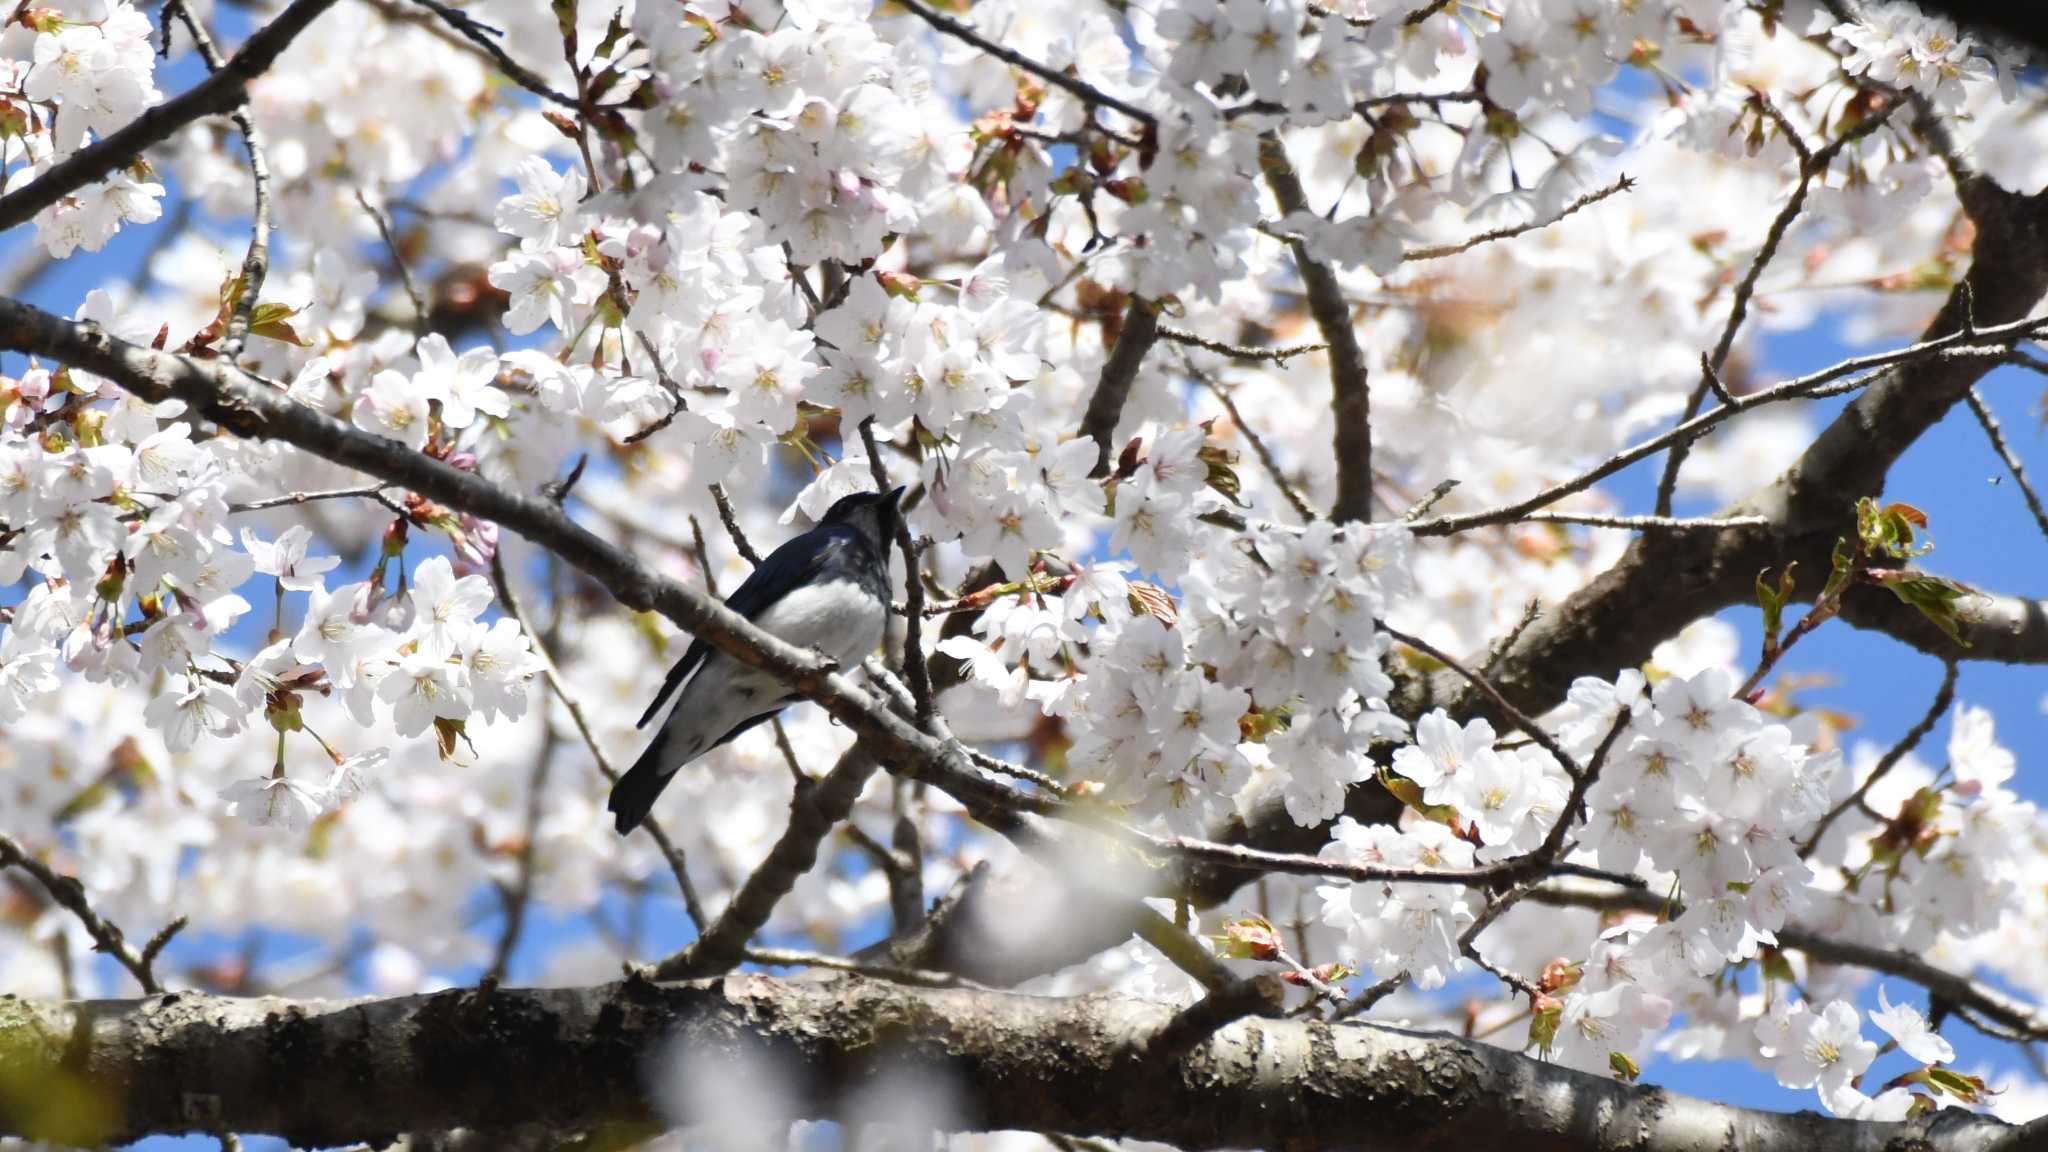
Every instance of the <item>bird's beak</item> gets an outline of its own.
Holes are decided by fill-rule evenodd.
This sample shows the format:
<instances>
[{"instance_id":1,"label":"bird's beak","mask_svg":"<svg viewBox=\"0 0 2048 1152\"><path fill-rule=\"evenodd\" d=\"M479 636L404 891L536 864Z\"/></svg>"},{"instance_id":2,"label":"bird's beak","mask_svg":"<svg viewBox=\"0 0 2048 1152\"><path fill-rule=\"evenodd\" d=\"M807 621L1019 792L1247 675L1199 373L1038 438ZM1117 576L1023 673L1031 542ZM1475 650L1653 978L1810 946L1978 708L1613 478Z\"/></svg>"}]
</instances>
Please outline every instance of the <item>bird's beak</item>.
<instances>
[{"instance_id":1,"label":"bird's beak","mask_svg":"<svg viewBox=\"0 0 2048 1152\"><path fill-rule=\"evenodd\" d=\"M899 508L901 499L906 490L906 486L898 486L885 494L885 500L892 509Z\"/></svg>"}]
</instances>

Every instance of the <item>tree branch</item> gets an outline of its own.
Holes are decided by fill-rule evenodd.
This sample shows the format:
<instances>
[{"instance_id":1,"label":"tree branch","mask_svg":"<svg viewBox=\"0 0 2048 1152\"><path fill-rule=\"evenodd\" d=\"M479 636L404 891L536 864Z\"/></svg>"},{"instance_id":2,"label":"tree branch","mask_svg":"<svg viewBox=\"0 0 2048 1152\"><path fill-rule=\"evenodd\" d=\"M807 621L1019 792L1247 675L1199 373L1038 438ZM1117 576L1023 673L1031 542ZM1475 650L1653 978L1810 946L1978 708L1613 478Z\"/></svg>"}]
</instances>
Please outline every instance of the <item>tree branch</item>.
<instances>
[{"instance_id":1,"label":"tree branch","mask_svg":"<svg viewBox=\"0 0 2048 1152\"><path fill-rule=\"evenodd\" d=\"M920 573L920 554L905 517L899 514L894 521L894 541L903 560L905 575L905 610L901 616L905 628L899 664L915 701L915 715L920 727L929 728L934 712L935 702L922 639L924 591ZM859 424L859 434L868 457L876 492L888 492L891 483L873 430L874 418L870 416Z\"/></svg>"},{"instance_id":2,"label":"tree branch","mask_svg":"<svg viewBox=\"0 0 2048 1152\"><path fill-rule=\"evenodd\" d=\"M147 109L129 124L51 167L30 183L0 197L0 231L16 227L78 189L127 164L147 148L166 139L190 123L206 116L228 112L246 101L246 84L268 69L299 33L336 0L296 0L281 14L249 38L235 55L205 80L171 100Z\"/></svg>"},{"instance_id":3,"label":"tree branch","mask_svg":"<svg viewBox=\"0 0 2048 1152\"><path fill-rule=\"evenodd\" d=\"M615 786L621 776L601 745L578 700L571 691L543 636L530 626L523 615L500 560L502 549L493 556L492 573L495 592L502 612L520 623L550 689L565 709L603 778ZM701 931L707 920L694 884L689 874L685 851L673 841L660 821L650 812L639 824L656 843L677 883L693 931ZM551 722L544 715L543 724L551 732Z\"/></svg>"},{"instance_id":4,"label":"tree branch","mask_svg":"<svg viewBox=\"0 0 2048 1152\"><path fill-rule=\"evenodd\" d=\"M1113 440L1126 402L1146 354L1159 338L1158 316L1154 305L1132 294L1125 310L1118 333L1083 416L1077 435L1094 438L1098 451L1097 462L1091 476L1107 476L1118 449Z\"/></svg>"},{"instance_id":5,"label":"tree branch","mask_svg":"<svg viewBox=\"0 0 2048 1152\"><path fill-rule=\"evenodd\" d=\"M483 56L491 60L502 74L519 86L550 102L579 111L581 107L576 99L552 88L537 73L514 60L493 37L502 37L502 31L480 23L458 8L437 0L411 0L441 19ZM387 16L404 19L396 4L385 0L372 0Z\"/></svg>"},{"instance_id":6,"label":"tree branch","mask_svg":"<svg viewBox=\"0 0 2048 1152\"><path fill-rule=\"evenodd\" d=\"M1486 231L1455 243L1421 247L1409 250L1403 256L1403 261L1420 261L1438 259L1460 254L1489 243L1512 238L1549 227L1566 218L1605 199L1634 187L1634 180L1623 174L1609 185L1585 194L1563 208L1550 218Z\"/></svg>"},{"instance_id":7,"label":"tree branch","mask_svg":"<svg viewBox=\"0 0 2048 1152\"><path fill-rule=\"evenodd\" d=\"M270 171L262 139L250 114L246 95L228 113L244 139L253 185L251 236L241 271L241 289L223 335L222 354L234 360L243 346L269 268L269 236L271 225ZM165 19L174 11L186 27L195 46L210 72L217 73L226 65L205 25L182 2L164 7Z\"/></svg>"},{"instance_id":8,"label":"tree branch","mask_svg":"<svg viewBox=\"0 0 2048 1152\"><path fill-rule=\"evenodd\" d=\"M1287 241L1305 288L1312 317L1329 349L1337 492L1330 516L1337 523L1371 519L1373 474L1368 369L1353 326L1351 310L1333 270L1309 253L1305 242L1298 238ZM1308 210L1307 198L1277 133L1269 131L1260 136L1260 162L1268 185L1284 215Z\"/></svg>"},{"instance_id":9,"label":"tree branch","mask_svg":"<svg viewBox=\"0 0 2048 1152\"><path fill-rule=\"evenodd\" d=\"M971 27L941 13L918 0L895 0L898 4L939 32L954 37L986 54L1020 69L1066 91L1088 105L1113 109L1149 127L1157 122L1152 114L1090 85L1065 71L1059 71L982 36Z\"/></svg>"},{"instance_id":10,"label":"tree branch","mask_svg":"<svg viewBox=\"0 0 2048 1152\"><path fill-rule=\"evenodd\" d=\"M2026 475L2023 464L2005 440L2000 423L1974 388L1965 394L1965 399L1992 446L2014 479L2031 514L2044 535L2048 538L2048 512Z\"/></svg>"},{"instance_id":11,"label":"tree branch","mask_svg":"<svg viewBox=\"0 0 2048 1152\"><path fill-rule=\"evenodd\" d=\"M1788 925L1777 932L1779 946L1804 953L1814 961L1846 967L1856 967L1895 976L1917 984L1950 1003L1978 1013L2009 1028L2022 1039L2048 1038L2048 1011L1958 973L1935 966L1917 955L1844 940L1835 934ZM1536 888L1528 898L1536 904L1610 912L1628 910L1676 917L1684 912L1661 893L1642 888L1595 890L1577 886L1545 886Z\"/></svg>"},{"instance_id":12,"label":"tree branch","mask_svg":"<svg viewBox=\"0 0 2048 1152\"><path fill-rule=\"evenodd\" d=\"M0 868L16 867L32 876L54 902L73 914L94 940L96 950L112 955L135 979L144 992L154 994L165 991L153 972L153 961L185 922L183 917L174 920L148 942L143 953L138 954L128 942L119 926L99 916L88 901L83 885L74 877L57 873L11 838L0 834Z\"/></svg>"},{"instance_id":13,"label":"tree branch","mask_svg":"<svg viewBox=\"0 0 2048 1152\"><path fill-rule=\"evenodd\" d=\"M1801 158L1799 178L1786 204L1769 226L1765 239L1734 291L1729 315L1710 358L1702 362L1702 379L1690 395L1680 418L1681 425L1695 417L1710 392L1726 393L1719 385L1719 374L1726 366L1735 339L1746 318L1750 301L1763 271L1771 263L1790 227L1802 210L1813 180L1824 174L1837 155L1851 143L1876 130L1889 118L1889 111L1870 116L1817 152L1810 150L1770 102L1759 96L1759 106L1778 118L1785 137ZM1669 515L1680 471L1692 445L1689 439L1674 443L1658 486L1654 511L1659 515Z\"/></svg>"},{"instance_id":14,"label":"tree branch","mask_svg":"<svg viewBox=\"0 0 2048 1152\"><path fill-rule=\"evenodd\" d=\"M715 922L687 946L659 963L654 975L665 980L723 974L739 964L753 935L765 924L776 906L815 863L820 844L847 815L879 765L856 744L824 778L800 787L792 798L788 825L761 865L747 879Z\"/></svg>"},{"instance_id":15,"label":"tree branch","mask_svg":"<svg viewBox=\"0 0 2048 1152\"><path fill-rule=\"evenodd\" d=\"M1984 177L1969 177L1958 187L1959 198L1978 231L1971 269L1913 348L1891 354L1872 367L1882 367L1783 476L1718 515L1765 516L1771 526L1714 533L1655 533L1636 538L1617 563L1528 628L1508 649L1490 679L1522 711L1538 714L1562 700L1573 678L1638 665L1662 641L1702 616L1751 600L1756 572L1799 562L1801 579L1794 594L1807 599L1818 592L1837 539L1852 528L1856 499L1881 492L1892 463L1953 407L2000 359L1954 353L1999 332L1989 343L2023 339L2039 322L2026 319L2048 290L2048 196L2007 192ZM1852 624L1880 629L1930 652L1970 659L2048 662L2048 603L1986 594L1967 602L1964 652L1919 614L1882 589L1858 587L1845 596L1842 616ZM1485 699L1441 672L1395 704L1402 711L1441 704L1456 713L1490 711ZM1479 517L1440 518L1415 525L1418 534L1439 534L1494 515L1532 511L1556 496L1548 495ZM1680 427L1689 427L1732 408L1724 405ZM1736 398L1738 406L1753 403L1768 392Z\"/></svg>"},{"instance_id":16,"label":"tree branch","mask_svg":"<svg viewBox=\"0 0 2048 1152\"><path fill-rule=\"evenodd\" d=\"M1237 1018L1174 1053L1153 1051L1155 1039L1172 1037L1175 1006L1110 997L1051 999L977 990L916 988L857 977L796 982L749 974L674 986L635 981L589 988L466 990L353 1002L180 996L170 1001L0 1002L15 1041L0 1051L0 1072L11 1085L64 1084L103 1104L85 1116L10 1114L11 1130L78 1143L122 1143L150 1133L231 1131L278 1134L303 1147L386 1140L399 1132L538 1125L562 1134L721 1119L673 1112L687 1097L678 1078L766 1057L800 1116L836 1117L864 1086L904 1075L953 1087L961 1127L1142 1139L1186 1148L1343 1148L1374 1152L1519 1152L1563 1148L1673 1152L1740 1146L1745 1152L1844 1152L1913 1147L1933 1152L1989 1152L2015 1128L1956 1109L1897 1125L1745 1110L1578 1072L1451 1036L1363 1025Z\"/></svg>"},{"instance_id":17,"label":"tree branch","mask_svg":"<svg viewBox=\"0 0 2048 1152\"><path fill-rule=\"evenodd\" d=\"M291 400L280 386L222 363L197 361L118 340L93 323L67 320L19 302L0 300L0 348L38 353L109 379L146 400L184 399L196 414L246 438L278 440L513 530L565 559L600 583L623 605L635 611L655 610L747 666L761 668L781 678L798 695L815 701L866 741L870 752L897 773L941 787L975 814L1049 810L1055 802L1011 787L975 765L958 743L928 735L864 691L817 654L789 645L699 591L655 573L627 552L584 528L546 498L512 491L398 443L373 435Z\"/></svg>"},{"instance_id":18,"label":"tree branch","mask_svg":"<svg viewBox=\"0 0 2048 1152\"><path fill-rule=\"evenodd\" d=\"M1953 703L1959 667L1953 658L1945 662L1943 679L1925 714L1903 737L1880 757L1871 771L1852 793L1830 809L1823 815L1799 850L1801 860L1810 857L1835 821L1850 809L1864 803L1869 791L1928 735Z\"/></svg>"}]
</instances>

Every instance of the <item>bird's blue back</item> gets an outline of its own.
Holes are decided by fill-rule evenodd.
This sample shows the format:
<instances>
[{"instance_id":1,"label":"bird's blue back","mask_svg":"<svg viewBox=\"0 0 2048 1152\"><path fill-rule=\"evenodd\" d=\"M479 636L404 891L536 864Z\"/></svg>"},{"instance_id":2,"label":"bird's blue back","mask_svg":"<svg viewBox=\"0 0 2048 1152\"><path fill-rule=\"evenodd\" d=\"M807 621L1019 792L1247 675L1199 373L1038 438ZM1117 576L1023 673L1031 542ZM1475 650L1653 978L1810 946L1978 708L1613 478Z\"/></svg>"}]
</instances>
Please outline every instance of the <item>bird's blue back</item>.
<instances>
[{"instance_id":1,"label":"bird's blue back","mask_svg":"<svg viewBox=\"0 0 2048 1152\"><path fill-rule=\"evenodd\" d=\"M794 588L841 579L856 581L878 596L887 598L886 561L873 555L872 547L853 524L829 521L785 542L766 557L725 601L726 607L753 621ZM711 654L711 647L701 638L694 639L682 658L669 671L658 694L636 725L644 728L686 679ZM883 574L879 580L874 576L878 568Z\"/></svg>"}]
</instances>

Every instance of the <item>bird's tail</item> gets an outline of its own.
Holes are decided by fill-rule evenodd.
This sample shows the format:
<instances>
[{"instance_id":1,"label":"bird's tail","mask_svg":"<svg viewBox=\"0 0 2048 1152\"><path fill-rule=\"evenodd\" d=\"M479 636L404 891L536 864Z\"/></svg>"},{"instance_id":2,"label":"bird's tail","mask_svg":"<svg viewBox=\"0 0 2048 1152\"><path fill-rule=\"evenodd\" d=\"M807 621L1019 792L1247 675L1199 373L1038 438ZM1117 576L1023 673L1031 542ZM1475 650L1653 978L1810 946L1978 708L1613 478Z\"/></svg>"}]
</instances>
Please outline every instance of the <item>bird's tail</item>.
<instances>
[{"instance_id":1,"label":"bird's tail","mask_svg":"<svg viewBox=\"0 0 2048 1152\"><path fill-rule=\"evenodd\" d=\"M664 764L669 740L667 730L659 731L629 771L619 778L609 797L608 810L616 816L616 830L622 835L629 833L642 822L663 790L675 775L675 766Z\"/></svg>"}]
</instances>

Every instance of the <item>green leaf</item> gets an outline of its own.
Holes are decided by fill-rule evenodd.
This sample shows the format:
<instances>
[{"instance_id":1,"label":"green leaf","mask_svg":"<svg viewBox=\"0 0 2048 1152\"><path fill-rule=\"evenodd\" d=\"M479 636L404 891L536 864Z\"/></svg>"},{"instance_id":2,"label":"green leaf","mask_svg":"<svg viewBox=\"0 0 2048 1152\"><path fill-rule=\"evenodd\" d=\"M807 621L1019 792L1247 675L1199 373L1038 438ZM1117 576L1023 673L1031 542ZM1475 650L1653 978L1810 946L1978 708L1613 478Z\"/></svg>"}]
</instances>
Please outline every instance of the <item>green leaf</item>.
<instances>
[{"instance_id":1,"label":"green leaf","mask_svg":"<svg viewBox=\"0 0 2048 1152\"><path fill-rule=\"evenodd\" d=\"M1919 611L1959 645L1966 648L1971 646L1960 634L1961 615L1957 608L1959 602L1970 590L1955 582L1922 572L1906 570L1888 570L1871 573L1871 579L1890 590L1903 602Z\"/></svg>"},{"instance_id":2,"label":"green leaf","mask_svg":"<svg viewBox=\"0 0 2048 1152\"><path fill-rule=\"evenodd\" d=\"M1387 790L1406 805L1427 819L1445 825L1452 825L1457 817L1456 807L1449 805L1431 805L1425 802L1421 787L1405 777L1381 768L1379 772L1379 780Z\"/></svg>"},{"instance_id":3,"label":"green leaf","mask_svg":"<svg viewBox=\"0 0 2048 1152\"><path fill-rule=\"evenodd\" d=\"M1882 552L1896 558L1908 558L1925 554L1933 548L1931 539L1921 542L1918 535L1924 535L1928 522L1925 513L1912 505L1896 502L1879 506L1874 499L1866 497L1858 501L1858 531L1868 553Z\"/></svg>"},{"instance_id":4,"label":"green leaf","mask_svg":"<svg viewBox=\"0 0 2048 1152\"><path fill-rule=\"evenodd\" d=\"M1631 1083L1639 1079L1641 1067L1624 1052L1611 1050L1609 1054L1609 1069L1617 1078Z\"/></svg>"},{"instance_id":5,"label":"green leaf","mask_svg":"<svg viewBox=\"0 0 2048 1152\"><path fill-rule=\"evenodd\" d=\"M1206 485L1221 494L1238 507L1249 508L1249 504L1240 499L1241 481L1234 468L1238 460L1237 454L1219 446L1205 444L1199 451L1199 457L1207 468Z\"/></svg>"},{"instance_id":6,"label":"green leaf","mask_svg":"<svg viewBox=\"0 0 2048 1152\"><path fill-rule=\"evenodd\" d=\"M1785 568L1774 585L1766 580L1770 570L1766 568L1760 571L1755 582L1758 601L1763 611L1764 653L1767 658L1777 651L1780 640L1784 606L1790 597L1794 584L1794 575L1797 565L1796 560Z\"/></svg>"},{"instance_id":7,"label":"green leaf","mask_svg":"<svg viewBox=\"0 0 2048 1152\"><path fill-rule=\"evenodd\" d=\"M1820 599L1823 602L1835 600L1849 583L1853 576L1857 565L1856 551L1851 548L1847 538L1838 539L1831 559L1832 565L1829 577L1823 588Z\"/></svg>"},{"instance_id":8,"label":"green leaf","mask_svg":"<svg viewBox=\"0 0 2048 1152\"><path fill-rule=\"evenodd\" d=\"M1979 1102L1987 1092L1986 1082L1980 1077L1966 1075L1948 1068L1928 1067L1915 1079L1921 1079L1932 1088L1956 1097L1966 1103L1974 1104Z\"/></svg>"},{"instance_id":9,"label":"green leaf","mask_svg":"<svg viewBox=\"0 0 2048 1152\"><path fill-rule=\"evenodd\" d=\"M1220 954L1228 958L1270 961L1277 959L1281 947L1278 932L1264 917L1251 916L1226 924L1223 934L1211 937L1216 943Z\"/></svg>"},{"instance_id":10,"label":"green leaf","mask_svg":"<svg viewBox=\"0 0 2048 1152\"><path fill-rule=\"evenodd\" d=\"M1547 1055L1553 1048L1562 1013L1562 1001L1547 995L1542 995L1532 1004L1529 1033L1525 1048L1532 1047Z\"/></svg>"},{"instance_id":11,"label":"green leaf","mask_svg":"<svg viewBox=\"0 0 2048 1152\"><path fill-rule=\"evenodd\" d=\"M284 304L274 302L258 304L252 312L249 330L250 334L302 347L310 346L310 341L301 336L289 322L300 310Z\"/></svg>"},{"instance_id":12,"label":"green leaf","mask_svg":"<svg viewBox=\"0 0 2048 1152\"><path fill-rule=\"evenodd\" d=\"M595 57L602 58L609 56L614 46L624 39L628 31L623 16L623 7L616 9L603 38L595 49Z\"/></svg>"}]
</instances>

